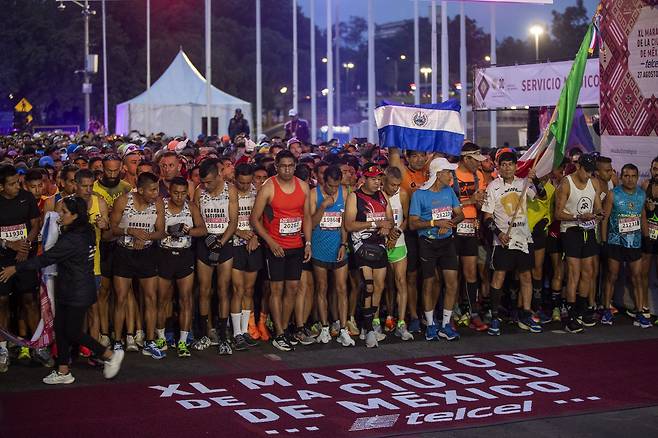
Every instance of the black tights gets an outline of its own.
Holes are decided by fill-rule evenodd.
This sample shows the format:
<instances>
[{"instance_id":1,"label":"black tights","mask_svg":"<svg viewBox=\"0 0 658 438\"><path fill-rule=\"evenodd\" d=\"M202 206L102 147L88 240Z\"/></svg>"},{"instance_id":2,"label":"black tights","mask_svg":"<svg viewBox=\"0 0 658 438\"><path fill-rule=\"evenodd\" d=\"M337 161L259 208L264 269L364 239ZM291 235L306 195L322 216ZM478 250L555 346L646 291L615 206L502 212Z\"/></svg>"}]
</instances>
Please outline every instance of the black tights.
<instances>
[{"instance_id":1,"label":"black tights","mask_svg":"<svg viewBox=\"0 0 658 438\"><path fill-rule=\"evenodd\" d=\"M70 306L61 304L57 304L56 309L54 325L58 355L57 360L57 365L69 365L70 355L70 349L73 344L82 345L90 349L100 359L107 349L82 330L84 319L87 313L88 307Z\"/></svg>"}]
</instances>

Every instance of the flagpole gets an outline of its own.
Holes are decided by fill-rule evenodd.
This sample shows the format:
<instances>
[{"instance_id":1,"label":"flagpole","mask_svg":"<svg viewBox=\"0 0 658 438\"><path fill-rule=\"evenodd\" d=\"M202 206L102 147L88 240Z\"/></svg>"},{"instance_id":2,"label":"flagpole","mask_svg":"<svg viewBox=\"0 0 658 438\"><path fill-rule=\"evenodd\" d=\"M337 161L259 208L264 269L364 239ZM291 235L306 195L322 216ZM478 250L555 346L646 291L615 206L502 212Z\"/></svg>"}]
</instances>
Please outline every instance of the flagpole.
<instances>
[{"instance_id":1,"label":"flagpole","mask_svg":"<svg viewBox=\"0 0 658 438\"><path fill-rule=\"evenodd\" d=\"M332 13L331 0L326 0L326 55L327 61L326 65L327 87L328 92L327 93L327 141L333 138L333 125L334 121L333 114L333 100L334 96L333 85L333 70L332 25Z\"/></svg>"},{"instance_id":2,"label":"flagpole","mask_svg":"<svg viewBox=\"0 0 658 438\"><path fill-rule=\"evenodd\" d=\"M298 44L297 21L297 0L293 0L293 56L293 104L292 106L295 111L298 111Z\"/></svg>"},{"instance_id":3,"label":"flagpole","mask_svg":"<svg viewBox=\"0 0 658 438\"><path fill-rule=\"evenodd\" d=\"M496 28L495 5L493 2L490 6L490 53L491 65L496 65L497 62L496 57ZM497 114L495 110L490 111L490 148L497 148Z\"/></svg>"},{"instance_id":4,"label":"flagpole","mask_svg":"<svg viewBox=\"0 0 658 438\"><path fill-rule=\"evenodd\" d=\"M262 132L262 66L261 43L261 0L256 0L256 137L257 141Z\"/></svg>"},{"instance_id":5,"label":"flagpole","mask_svg":"<svg viewBox=\"0 0 658 438\"><path fill-rule=\"evenodd\" d=\"M440 101L445 101L449 99L449 64L448 41L448 20L447 16L448 2L445 0L441 1L441 97Z\"/></svg>"},{"instance_id":6,"label":"flagpole","mask_svg":"<svg viewBox=\"0 0 658 438\"><path fill-rule=\"evenodd\" d=\"M315 0L310 0L310 58L310 68L311 108L311 142L315 145L317 137L317 94L316 71L316 58L315 35Z\"/></svg>"},{"instance_id":7,"label":"flagpole","mask_svg":"<svg viewBox=\"0 0 658 438\"><path fill-rule=\"evenodd\" d=\"M437 41L436 16L436 0L432 0L431 5L431 75L431 103L437 103Z\"/></svg>"},{"instance_id":8,"label":"flagpole","mask_svg":"<svg viewBox=\"0 0 658 438\"><path fill-rule=\"evenodd\" d=\"M368 137L368 143L375 143L374 124L375 92L376 92L375 75L375 49L374 30L373 7L373 0L368 0L368 60Z\"/></svg>"},{"instance_id":9,"label":"flagpole","mask_svg":"<svg viewBox=\"0 0 658 438\"><path fill-rule=\"evenodd\" d=\"M462 124L466 133L467 131L468 116L467 109L467 75L466 71L467 67L466 41L465 18L465 11L463 0L460 4L460 80L461 88L460 92L461 114Z\"/></svg>"},{"instance_id":10,"label":"flagpole","mask_svg":"<svg viewBox=\"0 0 658 438\"><path fill-rule=\"evenodd\" d=\"M206 83L206 127L207 135L212 135L211 128L211 71L212 73L211 64L211 0L205 0L205 41Z\"/></svg>"},{"instance_id":11,"label":"flagpole","mask_svg":"<svg viewBox=\"0 0 658 438\"><path fill-rule=\"evenodd\" d=\"M414 0L414 82L416 88L414 94L414 104L419 106L420 102L421 91L420 76L420 66L419 43L419 21L418 0Z\"/></svg>"}]
</instances>

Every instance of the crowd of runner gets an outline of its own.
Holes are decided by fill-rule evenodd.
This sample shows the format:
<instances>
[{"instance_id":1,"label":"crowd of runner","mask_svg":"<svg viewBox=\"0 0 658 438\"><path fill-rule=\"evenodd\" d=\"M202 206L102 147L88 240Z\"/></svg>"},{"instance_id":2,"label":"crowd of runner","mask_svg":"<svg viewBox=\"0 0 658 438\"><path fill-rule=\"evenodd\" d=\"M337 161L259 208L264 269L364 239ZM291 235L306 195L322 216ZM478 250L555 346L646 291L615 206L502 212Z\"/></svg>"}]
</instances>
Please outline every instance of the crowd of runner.
<instances>
[{"instance_id":1,"label":"crowd of runner","mask_svg":"<svg viewBox=\"0 0 658 438\"><path fill-rule=\"evenodd\" d=\"M651 179L641 182L634 164L613 170L610 158L594 154L575 154L549 175L538 179L532 169L525 178L518 176L517 152L511 148L486 150L466 141L458 157L392 148L387 150L354 141L342 146L335 141L313 145L294 137L251 140L242 135L200 138L195 142L185 138L77 135L56 132L0 137L0 327L29 340L40 321L39 268L56 262L61 273L55 289L55 344L35 350L0 339L0 372L6 372L11 361L38 360L49 366L55 356L58 367L44 383L72 383L69 367L71 349L103 366L108 379L117 374L125 350L160 360L170 353L182 358L210 348L225 356L269 342L280 351L332 341L349 348L360 342L373 349L392 335L406 341L459 340L459 330L473 330L497 336L504 332L506 320L531 333L541 333L543 325L560 322L567 332L577 333L598 323L612 325L617 312L611 300L620 272L629 278L632 305L625 310L640 328L652 327L648 303L649 272L658 248L658 156L651 164ZM41 230L49 212L56 212L62 233L54 248L43 251ZM86 226L93 231L90 244L85 238Z\"/></svg>"}]
</instances>

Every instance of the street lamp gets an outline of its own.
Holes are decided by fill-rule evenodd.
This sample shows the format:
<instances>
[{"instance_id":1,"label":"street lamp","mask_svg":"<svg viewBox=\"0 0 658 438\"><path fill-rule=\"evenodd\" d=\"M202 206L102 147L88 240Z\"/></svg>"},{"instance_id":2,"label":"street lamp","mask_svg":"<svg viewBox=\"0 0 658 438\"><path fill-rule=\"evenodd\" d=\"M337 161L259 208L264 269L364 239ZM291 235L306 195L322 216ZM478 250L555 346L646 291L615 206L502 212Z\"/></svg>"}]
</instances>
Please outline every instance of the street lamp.
<instances>
[{"instance_id":1,"label":"street lamp","mask_svg":"<svg viewBox=\"0 0 658 438\"><path fill-rule=\"evenodd\" d=\"M537 25L533 25L529 30L530 34L534 35L535 41L535 51L536 59L538 62L539 58L539 36L543 34L544 30L541 26Z\"/></svg>"},{"instance_id":2,"label":"street lamp","mask_svg":"<svg viewBox=\"0 0 658 438\"><path fill-rule=\"evenodd\" d=\"M355 64L351 62L346 62L348 63L343 63L342 65L346 72L346 89L349 95L349 71L355 67Z\"/></svg>"},{"instance_id":3,"label":"street lamp","mask_svg":"<svg viewBox=\"0 0 658 438\"><path fill-rule=\"evenodd\" d=\"M432 69L429 67L421 67L420 69L420 73L423 74L424 78L424 81L427 82L428 80L428 76L432 73Z\"/></svg>"},{"instance_id":4,"label":"street lamp","mask_svg":"<svg viewBox=\"0 0 658 438\"><path fill-rule=\"evenodd\" d=\"M404 60L408 59L407 58L405 54L401 54L400 56L400 60L404 61Z\"/></svg>"},{"instance_id":5,"label":"street lamp","mask_svg":"<svg viewBox=\"0 0 658 438\"><path fill-rule=\"evenodd\" d=\"M491 62L491 57L489 55L485 55L484 58L485 62Z\"/></svg>"},{"instance_id":6,"label":"street lamp","mask_svg":"<svg viewBox=\"0 0 658 438\"><path fill-rule=\"evenodd\" d=\"M326 64L328 61L327 57L323 57L321 60L321 62Z\"/></svg>"},{"instance_id":7,"label":"street lamp","mask_svg":"<svg viewBox=\"0 0 658 438\"><path fill-rule=\"evenodd\" d=\"M286 94L288 90L287 86L282 86L279 91L280 91L281 94Z\"/></svg>"}]
</instances>

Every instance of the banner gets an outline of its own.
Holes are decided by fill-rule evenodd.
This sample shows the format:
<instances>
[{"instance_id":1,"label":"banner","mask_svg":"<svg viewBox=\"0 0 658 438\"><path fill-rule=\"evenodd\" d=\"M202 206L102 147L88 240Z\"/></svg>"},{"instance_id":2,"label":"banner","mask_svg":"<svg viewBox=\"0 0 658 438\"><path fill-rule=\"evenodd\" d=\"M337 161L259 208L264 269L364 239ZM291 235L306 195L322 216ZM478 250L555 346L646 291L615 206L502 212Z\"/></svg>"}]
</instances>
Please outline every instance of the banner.
<instances>
[{"instance_id":1,"label":"banner","mask_svg":"<svg viewBox=\"0 0 658 438\"><path fill-rule=\"evenodd\" d=\"M603 10L601 24L601 32L604 43L600 55L601 83L601 154L612 157L614 168L618 170L626 163L632 163L638 166L642 177L647 178L651 161L658 153L658 107L655 100L658 95L658 6L658 0L602 0Z\"/></svg>"},{"instance_id":2,"label":"banner","mask_svg":"<svg viewBox=\"0 0 658 438\"><path fill-rule=\"evenodd\" d=\"M482 68L475 71L475 110L502 109L509 109L529 107L554 106L559 99L561 90L570 71L573 61L562 62ZM599 59L589 59L586 65L578 105L599 105Z\"/></svg>"}]
</instances>

